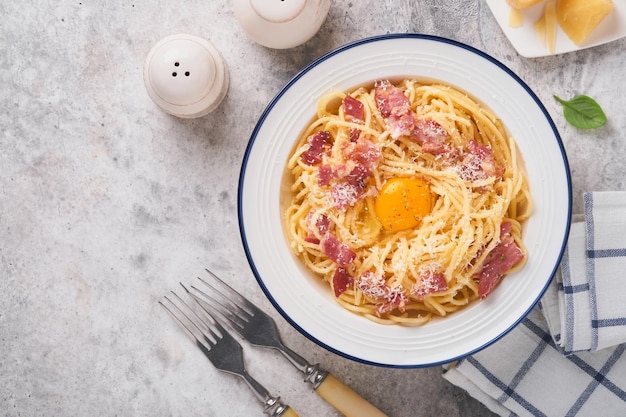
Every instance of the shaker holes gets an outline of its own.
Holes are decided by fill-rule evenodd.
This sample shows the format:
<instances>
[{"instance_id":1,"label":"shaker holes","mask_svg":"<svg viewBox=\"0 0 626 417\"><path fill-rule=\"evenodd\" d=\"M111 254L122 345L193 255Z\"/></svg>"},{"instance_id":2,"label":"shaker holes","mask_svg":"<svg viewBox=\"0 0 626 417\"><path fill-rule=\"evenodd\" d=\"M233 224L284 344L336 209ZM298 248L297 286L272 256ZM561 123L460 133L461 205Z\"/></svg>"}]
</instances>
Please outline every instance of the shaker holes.
<instances>
[{"instance_id":1,"label":"shaker holes","mask_svg":"<svg viewBox=\"0 0 626 417\"><path fill-rule=\"evenodd\" d=\"M171 73L172 77L177 77L178 75L179 74L175 71ZM190 76L190 72L188 71L187 70L184 74L186 77ZM180 63L179 62L175 62L174 65L175 67L179 67L180 65Z\"/></svg>"}]
</instances>

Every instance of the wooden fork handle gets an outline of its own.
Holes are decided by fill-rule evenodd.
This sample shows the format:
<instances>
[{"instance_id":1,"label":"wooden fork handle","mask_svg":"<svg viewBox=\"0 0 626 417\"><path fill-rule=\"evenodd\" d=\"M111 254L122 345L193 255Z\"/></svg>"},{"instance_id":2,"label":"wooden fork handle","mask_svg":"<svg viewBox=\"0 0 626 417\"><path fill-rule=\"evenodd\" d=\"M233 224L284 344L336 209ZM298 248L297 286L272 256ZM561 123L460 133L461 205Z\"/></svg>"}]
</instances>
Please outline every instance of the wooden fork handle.
<instances>
[{"instance_id":1,"label":"wooden fork handle","mask_svg":"<svg viewBox=\"0 0 626 417\"><path fill-rule=\"evenodd\" d=\"M326 401L347 417L387 417L384 413L379 410L330 373L329 373L319 386L317 387L316 392Z\"/></svg>"},{"instance_id":2,"label":"wooden fork handle","mask_svg":"<svg viewBox=\"0 0 626 417\"><path fill-rule=\"evenodd\" d=\"M290 407L287 407L280 415L280 417L299 417L297 413Z\"/></svg>"}]
</instances>

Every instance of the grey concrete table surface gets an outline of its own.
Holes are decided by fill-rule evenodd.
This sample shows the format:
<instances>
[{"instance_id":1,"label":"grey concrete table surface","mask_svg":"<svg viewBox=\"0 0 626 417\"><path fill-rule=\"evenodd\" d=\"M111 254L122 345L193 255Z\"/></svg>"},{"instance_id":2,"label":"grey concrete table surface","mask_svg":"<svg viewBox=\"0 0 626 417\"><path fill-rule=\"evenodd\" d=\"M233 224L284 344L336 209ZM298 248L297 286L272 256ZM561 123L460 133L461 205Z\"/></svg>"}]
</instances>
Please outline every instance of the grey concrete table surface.
<instances>
[{"instance_id":1,"label":"grey concrete table surface","mask_svg":"<svg viewBox=\"0 0 626 417\"><path fill-rule=\"evenodd\" d=\"M626 63L626 40L568 54L532 59L520 57L505 37L484 1L384 0L375 1L333 0L328 18L316 36L304 45L288 50L269 50L248 39L240 28L227 1L50 1L3 0L0 6L0 414L6 416L261 416L260 406L241 382L215 370L159 307L157 300L179 282L194 278L209 266L274 317L288 345L310 360L321 364L390 416L490 416L489 410L441 377L441 368L395 369L365 365L332 354L298 333L275 311L258 286L247 263L239 235L236 205L238 174L247 141L262 110L285 83L308 63L337 46L368 36L402 32L426 33L451 38L485 51L515 71L540 97L561 132L571 165L575 212L581 212L581 191L625 190L626 156L623 68ZM151 102L143 85L142 66L147 53L157 41L173 33L190 33L209 39L221 52L230 70L231 88L217 111L201 119L183 120L167 115ZM248 350L250 370L303 416L329 417L340 415L309 390L292 367L275 354ZM552 94L570 97L581 92L597 98L610 119L604 128L584 132L567 124Z\"/></svg>"}]
</instances>

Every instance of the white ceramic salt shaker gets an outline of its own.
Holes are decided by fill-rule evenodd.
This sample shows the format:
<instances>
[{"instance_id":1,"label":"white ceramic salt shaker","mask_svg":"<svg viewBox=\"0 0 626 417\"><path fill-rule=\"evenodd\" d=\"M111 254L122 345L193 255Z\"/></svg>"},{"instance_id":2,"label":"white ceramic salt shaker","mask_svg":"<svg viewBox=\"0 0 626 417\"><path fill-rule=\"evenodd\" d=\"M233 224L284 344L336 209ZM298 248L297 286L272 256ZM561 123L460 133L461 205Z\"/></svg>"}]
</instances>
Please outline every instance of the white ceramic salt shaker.
<instances>
[{"instance_id":1,"label":"white ceramic salt shaker","mask_svg":"<svg viewBox=\"0 0 626 417\"><path fill-rule=\"evenodd\" d=\"M155 45L148 54L144 63L144 82L149 95L154 102L165 111L175 116L183 118L194 118L203 116L215 110L226 95L229 84L228 69L219 52L209 41L197 36L186 34L176 34L165 37Z\"/></svg>"},{"instance_id":2,"label":"white ceramic salt shaker","mask_svg":"<svg viewBox=\"0 0 626 417\"><path fill-rule=\"evenodd\" d=\"M326 18L332 0L233 0L234 13L243 29L251 39L264 46L276 49L286 49L300 45L312 38L317 32Z\"/></svg>"}]
</instances>

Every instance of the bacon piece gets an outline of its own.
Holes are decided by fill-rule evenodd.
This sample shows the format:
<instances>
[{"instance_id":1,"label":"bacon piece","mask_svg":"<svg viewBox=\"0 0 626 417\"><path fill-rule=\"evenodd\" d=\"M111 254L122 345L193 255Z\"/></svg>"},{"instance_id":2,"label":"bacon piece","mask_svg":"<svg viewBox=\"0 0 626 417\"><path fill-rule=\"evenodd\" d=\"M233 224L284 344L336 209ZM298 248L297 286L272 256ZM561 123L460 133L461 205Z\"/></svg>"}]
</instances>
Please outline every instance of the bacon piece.
<instances>
[{"instance_id":1,"label":"bacon piece","mask_svg":"<svg viewBox=\"0 0 626 417\"><path fill-rule=\"evenodd\" d=\"M350 130L350 135L349 135L351 143L352 142L357 142L360 136L361 131L360 129L352 128Z\"/></svg>"},{"instance_id":2,"label":"bacon piece","mask_svg":"<svg viewBox=\"0 0 626 417\"><path fill-rule=\"evenodd\" d=\"M315 244L320 244L320 239L316 236L320 235L323 236L330 230L331 222L327 215L323 214L316 218L315 225L312 225L312 219L314 214L312 211L308 213L307 219L308 233L306 237L305 236L305 241ZM315 229L317 230L318 234L315 234Z\"/></svg>"},{"instance_id":3,"label":"bacon piece","mask_svg":"<svg viewBox=\"0 0 626 417\"><path fill-rule=\"evenodd\" d=\"M314 235L310 233L305 237L305 239L304 240L309 243L315 244L319 244L320 242L320 240Z\"/></svg>"},{"instance_id":4,"label":"bacon piece","mask_svg":"<svg viewBox=\"0 0 626 417\"><path fill-rule=\"evenodd\" d=\"M366 295L380 301L377 305L375 312L378 316L380 316L395 309L399 309L403 312L407 301L406 293L400 285L392 288L387 285L383 277L367 270L360 278L358 284L358 288Z\"/></svg>"},{"instance_id":5,"label":"bacon piece","mask_svg":"<svg viewBox=\"0 0 626 417\"><path fill-rule=\"evenodd\" d=\"M379 299L385 297L388 289L384 279L381 275L377 275L370 271L367 271L362 274L358 283L359 289L365 294L373 298Z\"/></svg>"},{"instance_id":6,"label":"bacon piece","mask_svg":"<svg viewBox=\"0 0 626 417\"><path fill-rule=\"evenodd\" d=\"M479 297L483 299L489 295L499 283L508 271L524 259L524 254L516 244L513 238L510 234L511 225L508 221L501 225L500 236L500 241L496 247L487 255L481 270L477 276L479 281L478 288Z\"/></svg>"},{"instance_id":7,"label":"bacon piece","mask_svg":"<svg viewBox=\"0 0 626 417\"><path fill-rule=\"evenodd\" d=\"M485 179L496 176L502 176L503 167L496 163L493 151L490 146L478 144L475 140L470 140L468 143L468 153L466 153L461 163L460 170L461 179L462 178L467 181L473 181Z\"/></svg>"},{"instance_id":8,"label":"bacon piece","mask_svg":"<svg viewBox=\"0 0 626 417\"><path fill-rule=\"evenodd\" d=\"M398 308L402 313L405 309L405 307L408 300L406 294L405 290L400 286L396 286L392 288L389 288L389 294L385 297L385 301L377 306L375 313L379 316L392 311Z\"/></svg>"},{"instance_id":9,"label":"bacon piece","mask_svg":"<svg viewBox=\"0 0 626 417\"><path fill-rule=\"evenodd\" d=\"M319 186L326 186L330 185L330 197L332 205L341 210L353 205L363 197L368 185L368 180L381 157L380 149L369 139L361 138L355 143L346 143L342 150L346 159L345 163L331 165L327 164L320 165L317 174L317 178Z\"/></svg>"},{"instance_id":10,"label":"bacon piece","mask_svg":"<svg viewBox=\"0 0 626 417\"><path fill-rule=\"evenodd\" d=\"M407 109L410 110L410 102L401 89L393 85L387 80L383 80L375 82L375 98L378 110L380 111L382 116L386 118L395 113L403 112Z\"/></svg>"},{"instance_id":11,"label":"bacon piece","mask_svg":"<svg viewBox=\"0 0 626 417\"><path fill-rule=\"evenodd\" d=\"M344 181L354 169L357 164L354 160L347 160L346 163L332 164L323 164L319 166L318 173L318 185L325 186L330 184L334 181Z\"/></svg>"},{"instance_id":12,"label":"bacon piece","mask_svg":"<svg viewBox=\"0 0 626 417\"><path fill-rule=\"evenodd\" d=\"M356 255L346 244L342 242L330 233L326 233L322 238L320 243L321 249L326 256L342 267L346 267L355 259Z\"/></svg>"},{"instance_id":13,"label":"bacon piece","mask_svg":"<svg viewBox=\"0 0 626 417\"><path fill-rule=\"evenodd\" d=\"M322 216L319 216L315 224L316 227L322 236L323 235L330 231L331 222L328 216L324 215L320 215Z\"/></svg>"},{"instance_id":14,"label":"bacon piece","mask_svg":"<svg viewBox=\"0 0 626 417\"><path fill-rule=\"evenodd\" d=\"M392 138L396 139L402 135L410 136L414 129L416 118L410 107L410 102L401 89L393 85L387 80L375 82L375 99L378 109L385 120L387 127L390 132Z\"/></svg>"},{"instance_id":15,"label":"bacon piece","mask_svg":"<svg viewBox=\"0 0 626 417\"><path fill-rule=\"evenodd\" d=\"M352 277L346 269L342 267L338 267L335 271L333 275L333 287L335 296L338 297L344 292L351 286L353 285L354 281Z\"/></svg>"},{"instance_id":16,"label":"bacon piece","mask_svg":"<svg viewBox=\"0 0 626 417\"><path fill-rule=\"evenodd\" d=\"M319 167L317 175L318 179L318 185L323 186L329 185L331 181L337 177L337 171L334 165L328 164L324 164Z\"/></svg>"},{"instance_id":17,"label":"bacon piece","mask_svg":"<svg viewBox=\"0 0 626 417\"><path fill-rule=\"evenodd\" d=\"M348 144L345 149L342 149L345 157L363 165L366 169L371 170L375 168L382 156L382 154L378 146L372 141L364 137L353 143Z\"/></svg>"},{"instance_id":18,"label":"bacon piece","mask_svg":"<svg viewBox=\"0 0 626 417\"><path fill-rule=\"evenodd\" d=\"M330 137L330 133L327 131L319 131L307 137L308 149L302 153L301 158L304 163L308 165L314 165L322 162L322 158L324 153L328 148Z\"/></svg>"},{"instance_id":19,"label":"bacon piece","mask_svg":"<svg viewBox=\"0 0 626 417\"><path fill-rule=\"evenodd\" d=\"M415 295L418 299L423 300L426 295L447 290L448 288L447 282L444 275L440 272L436 272L428 271L420 276L418 281L411 289L411 294Z\"/></svg>"},{"instance_id":20,"label":"bacon piece","mask_svg":"<svg viewBox=\"0 0 626 417\"><path fill-rule=\"evenodd\" d=\"M354 205L358 201L360 192L358 188L347 182L339 182L331 185L330 195L333 206L340 210L344 210L348 207Z\"/></svg>"},{"instance_id":21,"label":"bacon piece","mask_svg":"<svg viewBox=\"0 0 626 417\"><path fill-rule=\"evenodd\" d=\"M344 111L346 116L346 120L350 122L360 123L360 124L364 123L365 116L363 103L357 99L347 94L343 101Z\"/></svg>"},{"instance_id":22,"label":"bacon piece","mask_svg":"<svg viewBox=\"0 0 626 417\"><path fill-rule=\"evenodd\" d=\"M437 122L431 119L422 118L424 119L418 119L415 123L415 128L413 132L413 139L422 146L422 151L434 155L438 155L443 154L448 151L448 146L445 144L448 137L447 131Z\"/></svg>"},{"instance_id":23,"label":"bacon piece","mask_svg":"<svg viewBox=\"0 0 626 417\"><path fill-rule=\"evenodd\" d=\"M331 202L337 209L344 210L348 207L353 205L363 197L368 185L368 180L371 175L371 170L362 164L350 159L347 163L335 165L321 165L318 171L318 184L322 186L330 185L330 190L329 194Z\"/></svg>"},{"instance_id":24,"label":"bacon piece","mask_svg":"<svg viewBox=\"0 0 626 417\"><path fill-rule=\"evenodd\" d=\"M367 187L367 181L372 172L361 164L356 164L350 172L338 182L332 184L330 194L332 203L337 209L344 210L349 206L354 205L363 195Z\"/></svg>"},{"instance_id":25,"label":"bacon piece","mask_svg":"<svg viewBox=\"0 0 626 417\"><path fill-rule=\"evenodd\" d=\"M367 184L367 180L371 174L371 172L365 165L357 163L347 176L345 178L349 184L353 185L353 186L361 191L364 190Z\"/></svg>"},{"instance_id":26,"label":"bacon piece","mask_svg":"<svg viewBox=\"0 0 626 417\"><path fill-rule=\"evenodd\" d=\"M390 131L390 135L393 139L397 139L401 136L410 136L413 132L415 120L413 113L409 113L411 112L397 116L393 115L386 119L387 127Z\"/></svg>"}]
</instances>

